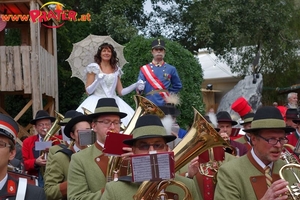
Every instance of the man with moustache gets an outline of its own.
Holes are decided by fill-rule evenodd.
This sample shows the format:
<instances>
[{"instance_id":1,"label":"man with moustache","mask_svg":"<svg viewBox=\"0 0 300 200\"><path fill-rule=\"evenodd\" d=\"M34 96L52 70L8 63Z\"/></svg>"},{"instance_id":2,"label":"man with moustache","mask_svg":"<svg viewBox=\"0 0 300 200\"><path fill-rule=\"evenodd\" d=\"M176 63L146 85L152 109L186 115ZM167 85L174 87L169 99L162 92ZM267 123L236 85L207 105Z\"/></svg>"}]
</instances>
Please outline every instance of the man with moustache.
<instances>
[{"instance_id":1,"label":"man with moustache","mask_svg":"<svg viewBox=\"0 0 300 200\"><path fill-rule=\"evenodd\" d=\"M280 159L284 144L288 142L286 135L295 129L286 126L280 111L275 106L266 106L258 109L255 114L250 129L244 129L245 132L250 133L250 137L252 148L247 154L239 158L223 164L218 170L217 179L217 184L215 192L215 200L222 200L226 199L235 200L239 199L246 200L261 199L259 200L282 199L287 199L288 197L286 193L289 189L285 186L296 182L295 178L289 170L284 170L283 173L285 180L280 179L279 175L279 171L286 163Z\"/></svg>"},{"instance_id":2,"label":"man with moustache","mask_svg":"<svg viewBox=\"0 0 300 200\"><path fill-rule=\"evenodd\" d=\"M164 61L164 57L166 52L165 43L162 39L157 39L152 42L152 51L153 58L152 62L141 67L139 73L138 80L146 81L144 91L145 97L154 103L158 106L162 106L166 103L164 99L171 93L178 93L182 88L182 84L175 67L169 64Z\"/></svg>"},{"instance_id":3,"label":"man with moustache","mask_svg":"<svg viewBox=\"0 0 300 200\"><path fill-rule=\"evenodd\" d=\"M48 112L43 110L39 110L36 114L36 117L30 123L35 126L34 127L37 134L29 137L23 141L22 154L24 163L25 171L27 171L29 175L33 175L38 177L38 183L39 187L44 187L44 183L43 176L41 172L41 167L45 167L47 161L41 153L40 151L36 150L35 149L35 142L43 142L45 137L47 133L50 129L52 125L52 122L56 121L55 120L55 118L50 116ZM50 140L53 141L53 145L60 144L60 140L58 138L52 137L51 136Z\"/></svg>"},{"instance_id":4,"label":"man with moustache","mask_svg":"<svg viewBox=\"0 0 300 200\"><path fill-rule=\"evenodd\" d=\"M94 113L88 115L92 120L92 128L96 135L96 142L91 146L77 153L72 155L68 173L68 178L67 195L69 200L91 200L100 199L101 195L101 190L103 190L107 181L106 182L107 167L109 159L106 155L102 152L106 138L107 132L112 132L119 133L120 131L121 119L127 116L127 114L120 111L116 102L114 98L102 98L99 99L96 107Z\"/></svg>"}]
</instances>

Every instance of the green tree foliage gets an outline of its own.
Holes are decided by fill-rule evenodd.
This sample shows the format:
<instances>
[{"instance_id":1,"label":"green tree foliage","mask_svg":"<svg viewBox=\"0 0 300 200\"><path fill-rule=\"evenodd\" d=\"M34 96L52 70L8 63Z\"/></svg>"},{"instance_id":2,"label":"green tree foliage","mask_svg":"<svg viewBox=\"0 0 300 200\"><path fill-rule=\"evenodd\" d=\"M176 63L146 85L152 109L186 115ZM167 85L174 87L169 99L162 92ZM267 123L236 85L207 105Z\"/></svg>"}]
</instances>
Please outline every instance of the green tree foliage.
<instances>
[{"instance_id":1,"label":"green tree foliage","mask_svg":"<svg viewBox=\"0 0 300 200\"><path fill-rule=\"evenodd\" d=\"M242 76L247 75L252 73L251 65L257 52L261 50L261 57L258 71L264 75L264 85L266 89L264 95L268 99L276 99L275 87L285 87L298 82L299 78L299 33L300 29L299 16L299 1L291 0L244 0L240 1L230 0L197 0L193 1L171 0L161 0L165 3L174 3L168 10L156 9L156 16L163 16L165 24L160 24L163 30L170 29L173 31L165 32L166 37L179 42L183 46L192 51L196 51L200 48L209 48L213 49L215 53L226 60L232 71L237 73ZM160 0L152 0L153 4ZM265 94L271 95L268 98Z\"/></svg>"},{"instance_id":2,"label":"green tree foliage","mask_svg":"<svg viewBox=\"0 0 300 200\"><path fill-rule=\"evenodd\" d=\"M166 43L166 55L164 60L168 63L176 67L179 75L183 84L183 88L180 93L181 104L178 108L180 109L181 113L179 120L179 124L184 127L192 122L193 118L193 111L192 106L196 108L198 111L203 112L204 108L202 97L200 90L201 85L203 76L201 67L199 63L195 57L189 51L185 49L179 44L166 39L164 39ZM151 47L151 43L155 38L146 38L139 36L131 40L126 46L124 50L125 56L128 62L123 68L124 74L121 79L124 88L125 87L138 80L137 79L140 67L152 61ZM126 102L129 102L132 107L135 108L135 104L132 97L133 93L123 97Z\"/></svg>"},{"instance_id":3,"label":"green tree foliage","mask_svg":"<svg viewBox=\"0 0 300 200\"><path fill-rule=\"evenodd\" d=\"M216 54L224 56L234 72L238 72L242 75L249 73L248 67L252 62L256 52L261 48L261 64L263 67L261 72L267 73L272 72L278 68L282 68L282 66L295 60L295 51L299 46L298 40L299 34L295 31L295 21L299 15L299 8L295 7L294 0L245 0L241 1L227 0L215 0L179 1L175 0L176 5L166 11L162 11L161 15L167 19L165 21L169 27L174 27L174 31L169 33L168 37L177 41L187 48L192 51L196 51L200 48L212 48ZM232 53L236 55L233 58ZM296 25L299 30L300 26Z\"/></svg>"},{"instance_id":4,"label":"green tree foliage","mask_svg":"<svg viewBox=\"0 0 300 200\"><path fill-rule=\"evenodd\" d=\"M85 10L90 13L92 18L91 25L91 31L96 34L101 35L109 35L117 41L122 44L127 42L134 36L138 34L138 28L146 26L146 22L147 18L143 11L143 4L146 0L109 0L111 1L103 0L99 0L95 1L82 1L81 8Z\"/></svg>"}]
</instances>

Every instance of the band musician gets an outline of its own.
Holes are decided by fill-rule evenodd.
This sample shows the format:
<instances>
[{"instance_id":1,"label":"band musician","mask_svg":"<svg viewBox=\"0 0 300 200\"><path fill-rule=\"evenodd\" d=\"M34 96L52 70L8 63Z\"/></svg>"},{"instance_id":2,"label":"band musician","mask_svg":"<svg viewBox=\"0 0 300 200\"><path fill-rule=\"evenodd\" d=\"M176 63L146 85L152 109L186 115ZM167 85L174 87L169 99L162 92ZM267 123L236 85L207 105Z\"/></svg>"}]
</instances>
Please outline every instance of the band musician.
<instances>
[{"instance_id":1,"label":"band musician","mask_svg":"<svg viewBox=\"0 0 300 200\"><path fill-rule=\"evenodd\" d=\"M91 131L91 118L79 112L75 111L77 113L73 117L66 125L64 129L64 134L72 140L71 145L67 148L62 148L53 155L51 160L47 162L46 169L44 177L45 183L45 191L47 196L47 200L58 200L67 199L67 184L68 172L71 156L74 154L87 147L80 145L79 139L79 131Z\"/></svg>"},{"instance_id":2,"label":"band musician","mask_svg":"<svg viewBox=\"0 0 300 200\"><path fill-rule=\"evenodd\" d=\"M214 200L214 192L216 184L215 183L215 176L218 169L222 164L230 161L231 160L237 158L234 155L227 153L223 147L215 147L204 152L192 160L188 165L184 167L180 170L181 174L188 178L193 179L197 189L200 197L201 196L206 200ZM214 127L210 120L209 116L204 116L207 122L213 127ZM215 128L216 131L219 132L220 128ZM205 167L210 166L212 167Z\"/></svg>"},{"instance_id":3,"label":"band musician","mask_svg":"<svg viewBox=\"0 0 300 200\"><path fill-rule=\"evenodd\" d=\"M236 155L239 156L245 155L247 152L247 148L241 143L235 141L231 139L230 138L232 131L232 126L237 125L237 122L232 120L231 117L227 111L221 111L217 113L218 128L220 129L219 133L226 141L225 137L227 136L227 141L229 144L230 145L236 148Z\"/></svg>"},{"instance_id":4,"label":"band musician","mask_svg":"<svg viewBox=\"0 0 300 200\"><path fill-rule=\"evenodd\" d=\"M38 177L38 182L39 187L44 187L43 175L41 171L41 167L45 167L47 161L40 151L36 150L35 149L35 142L43 142L45 137L46 136L48 131L51 129L52 125L56 118L50 116L49 113L43 110L39 110L36 114L35 119L33 119L30 123L35 126L34 127L35 130L37 134L29 137L23 141L23 145L22 152L25 169L28 173L29 175L33 175ZM53 136L49 139L54 142L51 144L54 145L60 144L60 138L55 137L57 136Z\"/></svg>"},{"instance_id":5,"label":"band musician","mask_svg":"<svg viewBox=\"0 0 300 200\"><path fill-rule=\"evenodd\" d=\"M19 131L18 125L11 117L1 114L0 115L0 199L11 200L19 199L30 200L36 199L37 200L47 200L43 189L34 185L27 184L27 179L16 179L9 175L7 169L8 163L13 159L16 153L15 147L17 135Z\"/></svg>"},{"instance_id":6,"label":"band musician","mask_svg":"<svg viewBox=\"0 0 300 200\"><path fill-rule=\"evenodd\" d=\"M96 135L96 142L91 146L80 151L75 154L73 154L70 162L68 174L68 180L67 193L68 199L73 200L73 199L80 200L89 200L100 199L102 193L101 190L103 190L107 181L107 167L109 160L108 156L103 153L103 149L106 138L106 136L109 131L119 133L120 131L121 119L127 116L127 114L120 111L115 99L113 98L102 98L99 99L93 114L88 115L92 120L92 128Z\"/></svg>"},{"instance_id":7,"label":"band musician","mask_svg":"<svg viewBox=\"0 0 300 200\"><path fill-rule=\"evenodd\" d=\"M243 133L244 135L234 140L245 145L248 151L251 150L252 147L250 143L250 136L249 134L244 132L243 129L247 129L251 128L251 123L253 119L254 115L252 108L250 106L247 101L244 97L240 97L233 103L231 107L232 109L233 110L239 114L242 120L240 121L240 125L244 127L240 130L239 134Z\"/></svg>"},{"instance_id":8,"label":"band musician","mask_svg":"<svg viewBox=\"0 0 300 200\"><path fill-rule=\"evenodd\" d=\"M290 170L284 170L283 173L285 180L280 179L278 174L281 167L287 163L280 159L284 144L288 142L286 135L295 129L286 126L280 111L275 107L272 106L260 107L256 112L250 128L243 131L250 133L252 148L247 154L239 158L223 164L218 170L217 179L217 184L215 192L215 200L222 200L226 199L235 200L249 200L258 199L262 200L277 199L287 199L288 197L285 193L289 190L286 186L296 182L295 178Z\"/></svg>"},{"instance_id":9,"label":"band musician","mask_svg":"<svg viewBox=\"0 0 300 200\"><path fill-rule=\"evenodd\" d=\"M169 148L167 143L173 141L177 137L173 135L167 135L166 131L161 121L158 116L152 115L144 115L137 120L135 127L132 133L134 138L129 140L124 140L123 143L129 145L132 149L132 154L136 155L141 154L149 154L149 152L155 151L159 153L167 152ZM131 182L131 177L120 177L118 181L114 181L107 183L103 194L100 200L109 200L132 199L136 193L141 183L137 183ZM174 180L182 182L186 186L190 192L193 200L201 200L203 197L199 197L194 184L192 180L175 174ZM168 194L168 199L184 199L184 193L182 189L177 186L168 186L165 192ZM159 181L156 183L159 184Z\"/></svg>"},{"instance_id":10,"label":"band musician","mask_svg":"<svg viewBox=\"0 0 300 200\"><path fill-rule=\"evenodd\" d=\"M286 119L286 124L287 126L295 128L296 130L290 133L287 137L289 140L288 144L290 144L295 147L299 139L299 133L297 131L297 121L299 121L298 114L298 113L297 109L292 109L288 108L286 111L285 117Z\"/></svg>"}]
</instances>

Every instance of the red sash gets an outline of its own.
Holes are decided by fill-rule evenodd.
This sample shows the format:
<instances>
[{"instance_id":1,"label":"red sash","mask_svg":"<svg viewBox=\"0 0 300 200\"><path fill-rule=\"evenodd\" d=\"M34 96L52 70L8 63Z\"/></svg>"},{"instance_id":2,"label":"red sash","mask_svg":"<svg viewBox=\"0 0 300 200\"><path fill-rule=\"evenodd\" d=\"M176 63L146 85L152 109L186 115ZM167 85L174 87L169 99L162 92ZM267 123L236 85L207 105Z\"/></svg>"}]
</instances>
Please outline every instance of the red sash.
<instances>
[{"instance_id":1,"label":"red sash","mask_svg":"<svg viewBox=\"0 0 300 200\"><path fill-rule=\"evenodd\" d=\"M149 64L148 64L141 67L141 70L145 77L152 87L156 90L166 90L165 86L164 85L153 72L151 69ZM160 95L164 98L165 98L170 95L166 92L159 92Z\"/></svg>"}]
</instances>

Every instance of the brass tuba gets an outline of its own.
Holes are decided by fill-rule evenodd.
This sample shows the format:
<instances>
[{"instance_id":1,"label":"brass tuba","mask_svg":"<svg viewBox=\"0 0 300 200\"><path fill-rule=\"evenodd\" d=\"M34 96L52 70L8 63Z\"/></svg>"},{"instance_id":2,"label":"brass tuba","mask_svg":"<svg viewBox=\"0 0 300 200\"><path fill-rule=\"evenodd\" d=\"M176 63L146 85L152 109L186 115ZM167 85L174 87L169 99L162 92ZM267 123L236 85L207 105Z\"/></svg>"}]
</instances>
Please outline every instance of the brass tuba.
<instances>
[{"instance_id":1,"label":"brass tuba","mask_svg":"<svg viewBox=\"0 0 300 200\"><path fill-rule=\"evenodd\" d=\"M152 114L156 115L161 118L165 116L164 112L152 102L146 98L142 96L138 95L134 95L134 99L136 104L136 108L135 112L128 125L125 129L123 133L124 134L128 135L132 134L132 132L134 128L138 118L146 114ZM122 166L123 160L123 158L114 156L111 156L109 160L108 166L107 169L107 182L111 181L115 178L119 177L120 173L120 170Z\"/></svg>"},{"instance_id":2,"label":"brass tuba","mask_svg":"<svg viewBox=\"0 0 300 200\"><path fill-rule=\"evenodd\" d=\"M50 129L47 133L44 138L44 141L49 141L52 136L54 136L54 134L58 132L61 126L58 123L65 118L64 117L64 116L56 111L55 112L57 115L56 119L52 125Z\"/></svg>"},{"instance_id":3,"label":"brass tuba","mask_svg":"<svg viewBox=\"0 0 300 200\"><path fill-rule=\"evenodd\" d=\"M43 141L46 142L50 140L53 135L54 137L54 134L58 132L61 126L58 123L65 118L64 117L64 116L56 111L55 112L57 115L56 119L52 125L50 129L45 136ZM43 159L47 159L48 153L47 151L41 151L41 154L39 154L45 158ZM41 167L41 169L40 169L42 174L44 174L45 170L45 167ZM62 143L64 143L58 138L55 139L58 140Z\"/></svg>"},{"instance_id":4,"label":"brass tuba","mask_svg":"<svg viewBox=\"0 0 300 200\"><path fill-rule=\"evenodd\" d=\"M175 171L179 170L194 158L209 149L213 147L222 146L229 147L228 143L219 135L216 131L205 119L194 107L194 120L192 125L188 132L182 140L174 149ZM147 200L155 200L159 197L158 194L167 195L161 190L166 187L160 188L160 184L156 182L147 181L142 183L134 197L134 200L138 200L142 199ZM185 200L192 200L191 194L188 189L184 189L185 193ZM165 185L183 184L174 180L172 181L166 181Z\"/></svg>"}]
</instances>

